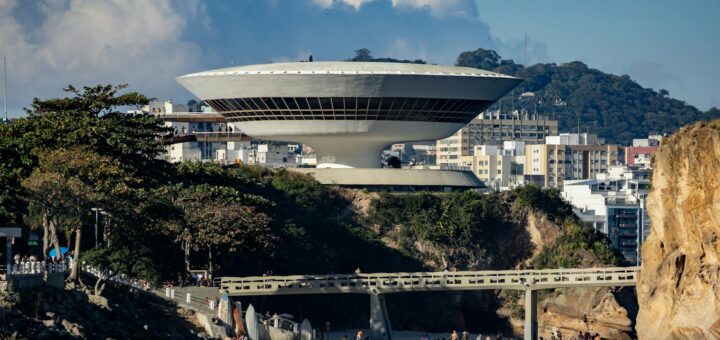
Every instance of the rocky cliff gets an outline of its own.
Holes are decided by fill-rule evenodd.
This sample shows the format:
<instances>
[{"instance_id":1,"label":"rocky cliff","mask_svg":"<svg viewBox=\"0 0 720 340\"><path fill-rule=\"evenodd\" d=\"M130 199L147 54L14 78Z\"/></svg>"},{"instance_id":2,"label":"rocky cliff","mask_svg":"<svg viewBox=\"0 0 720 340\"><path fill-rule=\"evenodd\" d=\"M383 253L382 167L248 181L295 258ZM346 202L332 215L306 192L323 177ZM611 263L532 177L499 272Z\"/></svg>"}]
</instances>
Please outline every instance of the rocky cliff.
<instances>
[{"instance_id":1,"label":"rocky cliff","mask_svg":"<svg viewBox=\"0 0 720 340\"><path fill-rule=\"evenodd\" d=\"M128 290L124 288L108 287L104 293L106 297L92 295L89 290L69 284L64 290L50 287L26 289L15 292L0 292L0 339L160 339L164 338L181 339L196 339L205 337L201 327L196 323L193 311L177 307L172 303L146 293Z\"/></svg>"},{"instance_id":2,"label":"rocky cliff","mask_svg":"<svg viewBox=\"0 0 720 340\"><path fill-rule=\"evenodd\" d=\"M637 307L635 303L635 296L631 289L587 288L569 288L556 290L548 294L542 294L538 306L538 325L539 335L545 338L550 338L553 331L559 332L564 338L568 336L573 337L577 335L579 331L599 334L602 338L611 339L631 339L634 334L633 329L633 321L637 312ZM545 214L537 211L531 211L526 214L525 224L534 246L533 256L526 262L531 263L537 262L542 250L561 247L563 233L562 228ZM580 255L580 267L587 267L603 265L601 261L593 253L586 250L576 252ZM512 323L516 328L515 333L522 334L522 315L518 315L519 318L514 318Z\"/></svg>"},{"instance_id":3,"label":"rocky cliff","mask_svg":"<svg viewBox=\"0 0 720 340\"><path fill-rule=\"evenodd\" d=\"M703 123L684 128L664 142L656 154L652 184L653 188L648 200L648 210L652 225L652 231L642 248L642 268L638 280L638 301L640 308L636 327L640 339L720 339L720 124L720 120L708 124Z\"/></svg>"}]
</instances>

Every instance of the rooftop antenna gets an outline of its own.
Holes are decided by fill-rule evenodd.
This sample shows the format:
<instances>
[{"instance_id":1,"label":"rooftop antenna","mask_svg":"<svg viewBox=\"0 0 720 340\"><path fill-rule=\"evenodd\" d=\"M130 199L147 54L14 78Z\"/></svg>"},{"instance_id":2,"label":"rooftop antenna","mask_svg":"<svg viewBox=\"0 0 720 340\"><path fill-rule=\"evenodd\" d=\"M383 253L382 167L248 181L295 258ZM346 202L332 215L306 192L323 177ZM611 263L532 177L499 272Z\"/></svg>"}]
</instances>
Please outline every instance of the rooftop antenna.
<instances>
[{"instance_id":1,"label":"rooftop antenna","mask_svg":"<svg viewBox=\"0 0 720 340\"><path fill-rule=\"evenodd\" d=\"M3 122L7 122L9 121L7 109L7 73L6 60L6 56L3 57L4 81L3 91L4 111L4 118Z\"/></svg>"},{"instance_id":2,"label":"rooftop antenna","mask_svg":"<svg viewBox=\"0 0 720 340\"><path fill-rule=\"evenodd\" d=\"M527 49L528 37L526 31L524 34L524 64L526 69L528 65L527 53Z\"/></svg>"},{"instance_id":3,"label":"rooftop antenna","mask_svg":"<svg viewBox=\"0 0 720 340\"><path fill-rule=\"evenodd\" d=\"M580 115L578 112L577 119L577 133L580 134Z\"/></svg>"}]
</instances>

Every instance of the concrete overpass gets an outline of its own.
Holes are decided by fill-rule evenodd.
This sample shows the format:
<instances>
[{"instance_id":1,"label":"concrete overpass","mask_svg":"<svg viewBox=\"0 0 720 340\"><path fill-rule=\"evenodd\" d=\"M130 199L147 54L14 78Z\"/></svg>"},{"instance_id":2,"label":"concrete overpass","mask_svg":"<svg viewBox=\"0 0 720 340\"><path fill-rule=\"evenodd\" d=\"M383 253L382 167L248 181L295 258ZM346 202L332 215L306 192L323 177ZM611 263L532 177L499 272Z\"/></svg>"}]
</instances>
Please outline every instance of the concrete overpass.
<instances>
[{"instance_id":1,"label":"concrete overpass","mask_svg":"<svg viewBox=\"0 0 720 340\"><path fill-rule=\"evenodd\" d=\"M163 144L168 145L189 142L226 142L249 141L253 140L250 137L240 132L189 132L191 133L179 134L172 134L163 136L162 139Z\"/></svg>"},{"instance_id":2,"label":"concrete overpass","mask_svg":"<svg viewBox=\"0 0 720 340\"><path fill-rule=\"evenodd\" d=\"M179 113L159 114L154 114L155 117L163 121L176 122L201 122L222 123L226 123L228 122L223 116L218 113L210 113L188 112L177 112Z\"/></svg>"},{"instance_id":3,"label":"concrete overpass","mask_svg":"<svg viewBox=\"0 0 720 340\"><path fill-rule=\"evenodd\" d=\"M369 294L371 299L371 310L370 328L375 337L392 339L392 332L384 298L385 294L405 292L483 290L508 289L525 291L525 339L537 339L537 291L543 289L582 287L636 286L638 267L615 267L608 268L482 271L448 272L382 273L339 275L311 275L248 277L221 277L220 288L231 296L296 295L325 294Z\"/></svg>"}]
</instances>

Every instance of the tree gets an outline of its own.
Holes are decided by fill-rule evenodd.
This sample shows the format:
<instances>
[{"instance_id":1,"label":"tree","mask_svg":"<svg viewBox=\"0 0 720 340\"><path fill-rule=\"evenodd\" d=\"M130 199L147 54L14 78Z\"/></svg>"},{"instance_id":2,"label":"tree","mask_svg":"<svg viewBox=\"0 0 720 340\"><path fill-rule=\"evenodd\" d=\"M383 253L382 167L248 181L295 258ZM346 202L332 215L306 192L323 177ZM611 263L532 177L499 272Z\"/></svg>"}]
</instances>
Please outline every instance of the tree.
<instances>
[{"instance_id":1,"label":"tree","mask_svg":"<svg viewBox=\"0 0 720 340\"><path fill-rule=\"evenodd\" d=\"M266 199L256 196L242 193L231 187L206 184L200 184L187 187L179 185L164 188L164 192L182 212L182 220L177 226L175 233L177 240L183 243L184 247L197 251L203 250L207 251L209 273L213 273L213 254L221 249L235 251L242 247L246 251L265 251L270 249L275 238L270 228L270 216L258 210L257 205L267 203Z\"/></svg>"},{"instance_id":2,"label":"tree","mask_svg":"<svg viewBox=\"0 0 720 340\"><path fill-rule=\"evenodd\" d=\"M130 275L142 267L152 267L152 259L146 256L138 256L137 252L127 248L107 248L99 247L90 250L83 254L82 261L89 263L97 270L97 279L94 286L94 295L101 295L105 288L107 282L113 278L121 274Z\"/></svg>"},{"instance_id":3,"label":"tree","mask_svg":"<svg viewBox=\"0 0 720 340\"><path fill-rule=\"evenodd\" d=\"M480 48L476 49L478 50L462 52L458 57L456 61L456 66L459 66L477 68L487 70L492 70L499 66L501 58L498 53L492 50L487 50Z\"/></svg>"},{"instance_id":4,"label":"tree","mask_svg":"<svg viewBox=\"0 0 720 340\"><path fill-rule=\"evenodd\" d=\"M187 102L189 112L201 112L202 110L202 103L194 99L192 99Z\"/></svg>"},{"instance_id":5,"label":"tree","mask_svg":"<svg viewBox=\"0 0 720 340\"><path fill-rule=\"evenodd\" d=\"M403 60L391 58L375 58L371 55L371 51L366 48L362 48L355 51L355 57L354 57L348 61L363 62L379 62L402 63L427 64L427 62L421 59L409 60Z\"/></svg>"},{"instance_id":6,"label":"tree","mask_svg":"<svg viewBox=\"0 0 720 340\"><path fill-rule=\"evenodd\" d=\"M33 155L33 149L69 148L83 146L100 154L118 159L123 167L137 176L143 176L145 180L160 179L169 166L157 157L164 152L164 147L157 135L170 130L163 126L160 120L151 115L129 115L116 111L120 107L145 105L149 102L148 98L135 92L120 93L126 86L97 85L93 87L85 87L80 91L71 86L64 89L71 97L42 100L35 98L28 111L28 118L19 120L16 125L19 153Z\"/></svg>"},{"instance_id":7,"label":"tree","mask_svg":"<svg viewBox=\"0 0 720 340\"><path fill-rule=\"evenodd\" d=\"M59 217L75 220L74 226L75 234L74 259L70 275L70 280L77 280L78 271L77 266L82 247L82 234L84 222L83 217L91 207L111 207L124 197L129 196L132 186L137 184L138 180L130 176L123 170L118 161L110 157L100 155L85 148L76 147L69 149L60 149L44 152L39 155L39 165L23 183L28 193L28 199L44 208L44 217L49 221L57 221ZM57 224L49 223L57 236Z\"/></svg>"},{"instance_id":8,"label":"tree","mask_svg":"<svg viewBox=\"0 0 720 340\"><path fill-rule=\"evenodd\" d=\"M366 48L362 48L355 51L355 57L351 60L354 61L372 61L373 59L372 55L370 50Z\"/></svg>"},{"instance_id":9,"label":"tree","mask_svg":"<svg viewBox=\"0 0 720 340\"><path fill-rule=\"evenodd\" d=\"M26 118L15 120L4 133L13 144L17 166L15 172L20 177L28 177L22 182L24 203L33 209L27 209L26 219L43 228L44 244L52 243L59 253L58 236L65 226L80 234L88 204L98 205L99 196L91 199L86 194L113 196L103 207L107 210L119 201L114 188L103 188L96 175L103 171L113 171L124 174L117 179L129 186L140 187L151 185L156 181L162 181L169 166L157 157L164 149L157 136L165 130L160 121L151 116L123 114L117 111L118 107L143 105L148 103L148 98L135 92L120 93L126 86L99 85L92 87L84 87L82 91L70 86L64 89L72 96L45 100L34 99ZM92 168L102 164L112 164L113 168ZM76 235L76 248L81 246L82 237ZM88 157L87 159L77 158L75 152ZM67 156L71 163L64 162L62 158ZM80 189L83 185L93 190ZM73 189L81 194L76 195Z\"/></svg>"},{"instance_id":10,"label":"tree","mask_svg":"<svg viewBox=\"0 0 720 340\"><path fill-rule=\"evenodd\" d=\"M402 167L402 163L400 159L396 156L390 156L386 161L387 167L389 168L393 168L398 169Z\"/></svg>"},{"instance_id":11,"label":"tree","mask_svg":"<svg viewBox=\"0 0 720 340\"><path fill-rule=\"evenodd\" d=\"M20 194L20 183L26 164L27 158L20 151L17 135L18 134L13 120L10 124L0 124L0 225L8 226L11 225L17 225L21 223L21 215L24 209L19 198Z\"/></svg>"}]
</instances>

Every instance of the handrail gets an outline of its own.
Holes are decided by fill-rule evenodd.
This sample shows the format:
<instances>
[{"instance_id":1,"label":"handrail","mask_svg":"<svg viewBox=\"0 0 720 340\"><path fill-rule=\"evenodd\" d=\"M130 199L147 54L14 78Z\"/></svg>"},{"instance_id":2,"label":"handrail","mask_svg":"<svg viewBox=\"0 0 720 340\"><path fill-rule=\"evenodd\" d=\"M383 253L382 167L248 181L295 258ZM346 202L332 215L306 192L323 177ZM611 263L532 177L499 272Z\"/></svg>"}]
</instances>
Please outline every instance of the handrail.
<instances>
[{"instance_id":1,"label":"handrail","mask_svg":"<svg viewBox=\"0 0 720 340\"><path fill-rule=\"evenodd\" d=\"M537 289L579 286L612 286L635 285L638 267L617 267L609 268L557 269L531 270L479 271L447 272L427 272L352 274L269 276L237 277L220 277L220 287L233 295L315 294L322 293L371 293L434 290L490 289Z\"/></svg>"},{"instance_id":2,"label":"handrail","mask_svg":"<svg viewBox=\"0 0 720 340\"><path fill-rule=\"evenodd\" d=\"M123 285L139 291L151 294L163 298L171 300L181 305L185 305L201 311L208 311L213 309L208 301L202 298L190 294L190 302L187 301L188 293L179 292L171 294L174 296L166 296L166 292L165 289L153 287L144 284L139 280L128 276L124 274L119 274L110 278L109 281ZM84 264L80 267L83 272L97 277L111 275L112 272L107 273L97 269L89 265ZM173 291L180 288L167 288Z\"/></svg>"},{"instance_id":3,"label":"handrail","mask_svg":"<svg viewBox=\"0 0 720 340\"><path fill-rule=\"evenodd\" d=\"M7 274L11 275L38 275L46 273L65 273L68 269L68 265L62 262L60 263L47 263L43 261L37 261L33 262L27 262L11 264L9 272L6 265L0 265L0 271Z\"/></svg>"}]
</instances>

